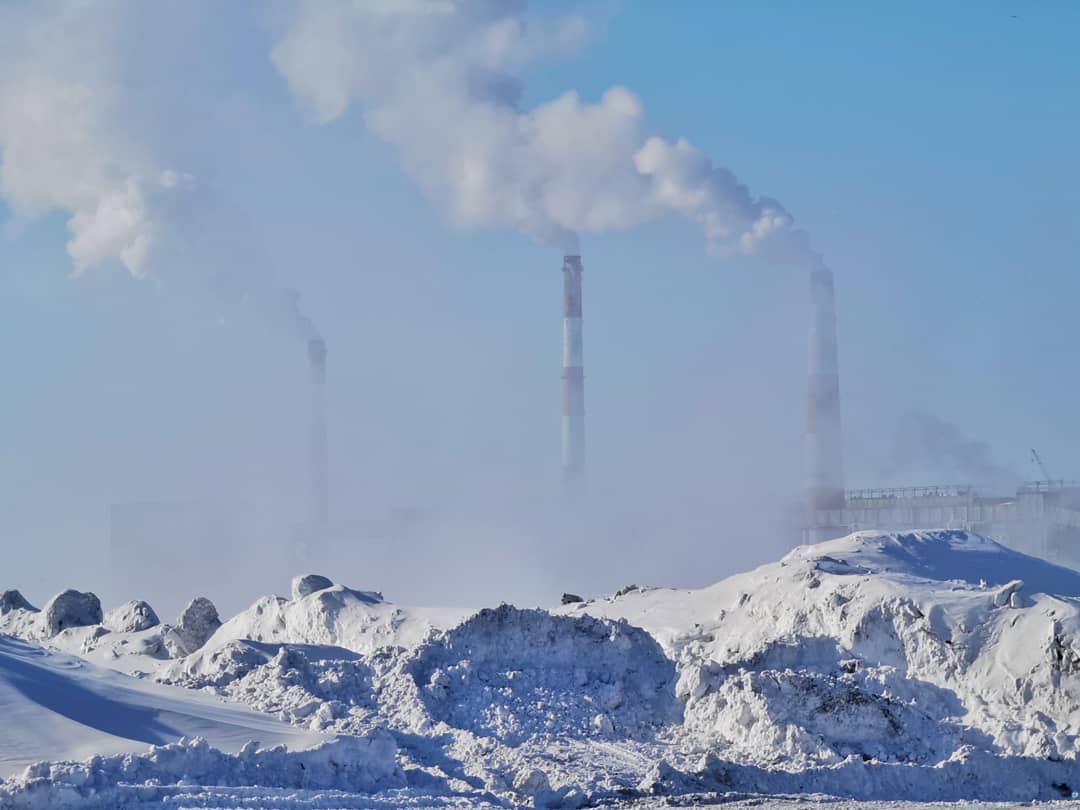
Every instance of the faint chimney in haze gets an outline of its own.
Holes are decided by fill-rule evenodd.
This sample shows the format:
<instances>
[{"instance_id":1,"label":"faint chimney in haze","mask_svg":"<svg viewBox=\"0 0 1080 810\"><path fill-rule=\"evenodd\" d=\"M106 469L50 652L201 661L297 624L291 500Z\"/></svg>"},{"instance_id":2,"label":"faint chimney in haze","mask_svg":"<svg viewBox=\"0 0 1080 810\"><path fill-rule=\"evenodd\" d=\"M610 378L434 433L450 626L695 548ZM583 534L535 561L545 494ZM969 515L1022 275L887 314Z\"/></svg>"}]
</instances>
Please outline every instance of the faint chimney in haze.
<instances>
[{"instance_id":1,"label":"faint chimney in haze","mask_svg":"<svg viewBox=\"0 0 1080 810\"><path fill-rule=\"evenodd\" d=\"M810 273L811 309L809 340L807 403L805 443L805 474L804 497L810 519L804 539L808 542L816 542L841 536L847 532L842 525L845 502L842 455L842 439L834 282L832 272L823 265L818 265Z\"/></svg>"},{"instance_id":2,"label":"faint chimney in haze","mask_svg":"<svg viewBox=\"0 0 1080 810\"><path fill-rule=\"evenodd\" d=\"M309 520L312 528L324 527L328 521L328 467L326 411L326 359L327 351L325 341L320 337L314 337L308 340L308 354L311 382L312 404L308 443L309 483L310 489Z\"/></svg>"},{"instance_id":3,"label":"faint chimney in haze","mask_svg":"<svg viewBox=\"0 0 1080 810\"><path fill-rule=\"evenodd\" d=\"M563 262L564 302L563 335L563 406L562 429L562 465L564 482L570 483L580 478L584 472L585 460L585 418L584 395L582 316L582 263L579 255L566 255Z\"/></svg>"}]
</instances>

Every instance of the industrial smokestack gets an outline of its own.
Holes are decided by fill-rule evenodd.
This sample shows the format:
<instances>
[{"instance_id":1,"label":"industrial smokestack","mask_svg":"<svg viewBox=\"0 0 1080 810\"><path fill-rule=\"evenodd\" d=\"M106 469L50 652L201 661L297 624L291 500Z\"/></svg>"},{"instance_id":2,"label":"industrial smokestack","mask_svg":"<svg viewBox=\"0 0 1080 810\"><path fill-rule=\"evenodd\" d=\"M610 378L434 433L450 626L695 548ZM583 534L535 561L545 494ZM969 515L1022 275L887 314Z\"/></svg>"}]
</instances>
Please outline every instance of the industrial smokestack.
<instances>
[{"instance_id":1,"label":"industrial smokestack","mask_svg":"<svg viewBox=\"0 0 1080 810\"><path fill-rule=\"evenodd\" d=\"M315 337L308 340L308 353L312 392L312 406L308 448L310 498L309 511L309 521L312 528L317 529L325 526L328 521L328 468L325 383L326 379L326 357L327 351L325 341L320 337Z\"/></svg>"},{"instance_id":2,"label":"industrial smokestack","mask_svg":"<svg viewBox=\"0 0 1080 810\"><path fill-rule=\"evenodd\" d=\"M568 483L580 478L584 471L585 459L585 426L581 284L583 268L580 255L565 255L563 264L564 298L563 338L563 408L562 431L562 462L564 482Z\"/></svg>"},{"instance_id":3,"label":"industrial smokestack","mask_svg":"<svg viewBox=\"0 0 1080 810\"><path fill-rule=\"evenodd\" d=\"M817 542L843 535L842 514L845 504L842 457L842 440L834 283L832 271L820 264L810 274L811 303L812 307L809 337L807 416L805 442L805 499L809 517L805 541Z\"/></svg>"}]
</instances>

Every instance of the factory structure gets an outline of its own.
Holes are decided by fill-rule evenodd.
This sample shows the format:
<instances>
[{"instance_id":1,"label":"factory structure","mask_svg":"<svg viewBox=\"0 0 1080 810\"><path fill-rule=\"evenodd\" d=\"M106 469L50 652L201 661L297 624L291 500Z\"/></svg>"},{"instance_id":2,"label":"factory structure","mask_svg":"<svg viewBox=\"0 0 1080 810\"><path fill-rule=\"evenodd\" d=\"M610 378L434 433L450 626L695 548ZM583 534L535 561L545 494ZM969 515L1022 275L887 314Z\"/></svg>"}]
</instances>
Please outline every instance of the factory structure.
<instances>
[{"instance_id":1,"label":"factory structure","mask_svg":"<svg viewBox=\"0 0 1080 810\"><path fill-rule=\"evenodd\" d=\"M1080 484L1052 479L1043 471L1043 480L1024 482L1008 493L981 490L970 483L853 490L845 488L835 285L832 271L820 263L809 274L810 309L805 426L802 543L817 543L862 530L899 531L926 529L960 529L987 535L1017 550L1080 567ZM397 512L380 521L332 521L329 497L327 414L327 346L321 337L312 333L306 342L310 406L307 440L307 497L304 517L294 531L292 547L303 558L353 547L371 549L371 544L407 542L429 518L424 512ZM124 563L152 548L161 549L160 570L182 573L188 557L199 559L213 548L219 555L235 532L236 514L219 503L196 501L114 504L110 512L111 544L117 572L125 576ZM581 255L574 253L563 256L562 385L561 463L564 494L571 498L582 494L586 467L586 448ZM178 555L169 549L196 553Z\"/></svg>"},{"instance_id":2,"label":"factory structure","mask_svg":"<svg viewBox=\"0 0 1080 810\"><path fill-rule=\"evenodd\" d=\"M1043 469L1044 480L1023 482L1013 493L982 492L970 484L846 490L844 485L840 394L834 281L831 271L820 265L810 273L811 312L809 329L804 492L805 519L801 542L815 543L863 530L896 531L927 529L960 529L985 535L1017 550L1073 566L1080 564L1080 483L1051 479Z\"/></svg>"}]
</instances>

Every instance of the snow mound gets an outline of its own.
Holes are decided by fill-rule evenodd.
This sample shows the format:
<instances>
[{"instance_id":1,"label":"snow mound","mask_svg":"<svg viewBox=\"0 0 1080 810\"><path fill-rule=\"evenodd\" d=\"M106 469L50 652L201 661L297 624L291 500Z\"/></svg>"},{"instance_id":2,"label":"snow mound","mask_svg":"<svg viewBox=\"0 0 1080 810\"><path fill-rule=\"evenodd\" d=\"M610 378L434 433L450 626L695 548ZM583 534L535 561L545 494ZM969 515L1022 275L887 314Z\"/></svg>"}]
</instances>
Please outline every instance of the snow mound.
<instances>
[{"instance_id":1,"label":"snow mound","mask_svg":"<svg viewBox=\"0 0 1080 810\"><path fill-rule=\"evenodd\" d=\"M104 626L112 632L123 633L135 633L150 629L160 624L160 620L149 604L140 600L134 600L109 611L106 615L104 621Z\"/></svg>"},{"instance_id":2,"label":"snow mound","mask_svg":"<svg viewBox=\"0 0 1080 810\"><path fill-rule=\"evenodd\" d=\"M181 656L188 655L200 649L222 625L216 608L210 600L204 597L195 597L186 607L169 634L168 639L175 647L176 655Z\"/></svg>"},{"instance_id":3,"label":"snow mound","mask_svg":"<svg viewBox=\"0 0 1080 810\"><path fill-rule=\"evenodd\" d=\"M563 610L625 619L652 632L680 665L679 696L685 703L684 735L726 747L727 755L745 763L793 770L838 765L853 756L865 761L933 765L960 755L967 747L1001 756L1076 759L1080 745L1080 574L1010 550L976 534L945 531L890 534L859 533L834 541L797 548L781 560L698 591L649 590Z\"/></svg>"},{"instance_id":4,"label":"snow mound","mask_svg":"<svg viewBox=\"0 0 1080 810\"><path fill-rule=\"evenodd\" d=\"M276 644L335 646L361 653L370 653L382 647L393 646L414 647L437 630L454 626L473 611L465 609L403 608L384 601L378 592L356 590L336 584L292 600L274 596L259 599L249 608L226 622L207 643L211 647L218 647L231 641L244 640Z\"/></svg>"},{"instance_id":5,"label":"snow mound","mask_svg":"<svg viewBox=\"0 0 1080 810\"><path fill-rule=\"evenodd\" d=\"M625 736L679 720L674 688L676 679L675 666L647 633L626 623L583 617L561 617L539 610L520 610L506 604L496 609L484 609L459 626L421 646L408 666L429 712L436 720L514 745L534 735Z\"/></svg>"},{"instance_id":6,"label":"snow mound","mask_svg":"<svg viewBox=\"0 0 1080 810\"><path fill-rule=\"evenodd\" d=\"M404 776L395 762L396 746L391 736L382 730L363 737L342 737L306 751L291 752L282 747L262 749L253 741L234 754L222 753L200 738L152 748L147 754L96 756L83 762L38 763L27 768L22 775L0 784L0 806L7 808L95 808L140 805L172 806L179 793L199 784L217 787L330 789L367 793L404 786ZM254 793L222 790L233 802L225 806L238 806ZM181 797L180 806L189 806Z\"/></svg>"},{"instance_id":7,"label":"snow mound","mask_svg":"<svg viewBox=\"0 0 1080 810\"><path fill-rule=\"evenodd\" d=\"M0 776L43 759L75 759L92 754L108 754L144 751L148 745L168 743L185 736L203 736L217 747L235 751L251 739L304 746L319 742L321 738L297 730L241 706L229 706L207 696L135 679L98 667L80 659L0 635L0 715L5 733L0 734Z\"/></svg>"},{"instance_id":8,"label":"snow mound","mask_svg":"<svg viewBox=\"0 0 1080 810\"><path fill-rule=\"evenodd\" d=\"M885 534L861 532L821 544L798 547L787 555L781 564L817 560L817 569L839 574L872 574L940 581L957 581L977 585L1000 586L1015 580L1021 580L1029 591L1060 596L1080 596L1080 572L1012 550L984 536L959 530L942 530Z\"/></svg>"},{"instance_id":9,"label":"snow mound","mask_svg":"<svg viewBox=\"0 0 1080 810\"><path fill-rule=\"evenodd\" d=\"M185 659L174 662L158 676L161 681L196 689L212 688L220 694L291 722L317 730L332 728L337 731L351 733L372 727L369 719L375 709L372 669L356 654L342 648L305 645L278 645L247 641L233 641L213 650L203 650ZM341 722L351 716L362 718L360 723Z\"/></svg>"},{"instance_id":10,"label":"snow mound","mask_svg":"<svg viewBox=\"0 0 1080 810\"><path fill-rule=\"evenodd\" d=\"M36 612L37 609L17 590L7 590L0 593L0 615L4 615L17 610L32 612Z\"/></svg>"},{"instance_id":11,"label":"snow mound","mask_svg":"<svg viewBox=\"0 0 1080 810\"><path fill-rule=\"evenodd\" d=\"M98 625L102 623L103 617L100 601L96 595L88 592L84 593L69 589L58 594L47 602L42 613L42 631L46 637L51 637L68 628Z\"/></svg>"},{"instance_id":12,"label":"snow mound","mask_svg":"<svg viewBox=\"0 0 1080 810\"><path fill-rule=\"evenodd\" d=\"M295 577L292 581L291 586L291 591L293 600L297 600L314 592L332 587L334 583L326 577L318 574L309 574Z\"/></svg>"}]
</instances>

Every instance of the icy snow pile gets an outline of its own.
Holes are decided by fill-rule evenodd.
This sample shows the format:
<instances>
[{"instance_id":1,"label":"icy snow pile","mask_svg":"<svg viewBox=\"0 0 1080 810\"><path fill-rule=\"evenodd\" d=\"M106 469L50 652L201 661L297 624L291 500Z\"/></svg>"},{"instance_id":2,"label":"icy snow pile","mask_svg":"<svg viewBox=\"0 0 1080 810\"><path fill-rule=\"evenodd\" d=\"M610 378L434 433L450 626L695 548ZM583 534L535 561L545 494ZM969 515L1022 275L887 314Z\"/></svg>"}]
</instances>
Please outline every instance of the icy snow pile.
<instances>
[{"instance_id":1,"label":"icy snow pile","mask_svg":"<svg viewBox=\"0 0 1080 810\"><path fill-rule=\"evenodd\" d=\"M196 596L174 625L162 624L151 606L146 601L134 600L111 610L102 617L100 603L94 594L67 591L54 597L48 604L52 609L38 611L15 590L8 599L11 607L0 611L0 633L52 647L129 674L152 673L166 664L169 659L194 653L220 625L216 609L208 599ZM65 612L67 618L57 619L61 611Z\"/></svg>"},{"instance_id":2,"label":"icy snow pile","mask_svg":"<svg viewBox=\"0 0 1080 810\"><path fill-rule=\"evenodd\" d=\"M210 600L204 597L196 597L189 603L165 638L167 644L174 648L174 653L178 656L190 655L200 649L222 625L216 608Z\"/></svg>"},{"instance_id":3,"label":"icy snow pile","mask_svg":"<svg viewBox=\"0 0 1080 810\"><path fill-rule=\"evenodd\" d=\"M403 608L386 602L378 592L356 590L337 584L303 593L312 584L296 582L298 597L291 600L276 596L260 598L249 608L223 624L206 644L212 649L237 639L280 644L306 644L339 646L360 653L370 653L382 647L395 646L414 647L436 630L456 625L473 612L466 609Z\"/></svg>"},{"instance_id":4,"label":"icy snow pile","mask_svg":"<svg viewBox=\"0 0 1080 810\"><path fill-rule=\"evenodd\" d=\"M512 744L536 734L588 735L597 732L630 734L644 726L659 726L678 721L679 712L674 699L675 668L651 636L623 622L555 616L540 610L519 610L505 605L497 609L481 611L460 626L422 646L409 663L408 670L419 685L424 706L434 719Z\"/></svg>"},{"instance_id":5,"label":"icy snow pile","mask_svg":"<svg viewBox=\"0 0 1080 810\"><path fill-rule=\"evenodd\" d=\"M194 786L213 786L209 799L225 800L232 806L240 799L260 798L266 791L253 791L249 788L284 788L311 790L332 790L367 793L403 787L404 778L395 761L396 746L390 734L382 731L363 737L341 737L305 751L288 751L282 746L262 750L256 742L246 744L235 754L224 753L200 738L153 747L147 753L93 757L83 762L38 763L28 767L22 775L0 784L0 808L100 808L173 805L169 800L179 799L181 806L197 806L206 790L190 795ZM232 786L250 789L242 792L227 790Z\"/></svg>"},{"instance_id":6,"label":"icy snow pile","mask_svg":"<svg viewBox=\"0 0 1080 810\"><path fill-rule=\"evenodd\" d=\"M1059 783L1080 786L1077 758L1080 727L1080 574L1007 549L981 536L946 531L883 535L865 533L795 550L780 561L698 591L642 590L562 610L623 618L652 632L680 665L679 697L685 704L684 741L738 763L775 771L802 771L805 783L814 769L833 766L824 782L835 790L859 793L894 778L911 780L916 770L882 770L885 763L944 767L973 781L968 790L1007 790L1010 780L1018 796L1029 788L1022 774L1058 761ZM959 798L975 794L944 787L921 797ZM936 781L922 773L920 790Z\"/></svg>"},{"instance_id":7,"label":"icy snow pile","mask_svg":"<svg viewBox=\"0 0 1080 810\"><path fill-rule=\"evenodd\" d=\"M43 620L43 629L47 636L54 636L64 629L97 625L102 623L102 609L98 597L92 593L84 593L68 589L49 600L42 612Z\"/></svg>"},{"instance_id":8,"label":"icy snow pile","mask_svg":"<svg viewBox=\"0 0 1080 810\"><path fill-rule=\"evenodd\" d=\"M157 615L149 604L140 600L132 600L108 612L105 616L103 624L110 632L125 633L135 633L150 629L159 625L160 621Z\"/></svg>"},{"instance_id":9,"label":"icy snow pile","mask_svg":"<svg viewBox=\"0 0 1080 810\"><path fill-rule=\"evenodd\" d=\"M17 590L7 590L0 593L0 616L10 613L17 610L31 612L37 611L32 604Z\"/></svg>"},{"instance_id":10,"label":"icy snow pile","mask_svg":"<svg viewBox=\"0 0 1080 810\"><path fill-rule=\"evenodd\" d=\"M294 580L291 599L267 596L217 628L196 652L183 656L166 627L111 632L101 625L64 629L47 641L128 671L136 667L160 680L231 699L304 728L396 742L396 774L385 778L409 794L360 802L466 801L567 807L676 795L702 801L727 793L830 794L860 799L952 800L1061 798L1080 788L1080 574L1010 550L972 533L941 531L881 535L865 533L794 550L781 560L697 591L629 587L608 598L564 604L550 611L501 608L476 611L397 607L372 591L354 590L312 574ZM40 626L40 615L7 595L0 605L0 633ZM224 764L221 784L239 785L248 775L237 759L213 752ZM112 627L139 627L130 605L106 620ZM107 786L119 771L101 764L85 767ZM193 766L193 780L219 778Z\"/></svg>"}]
</instances>

